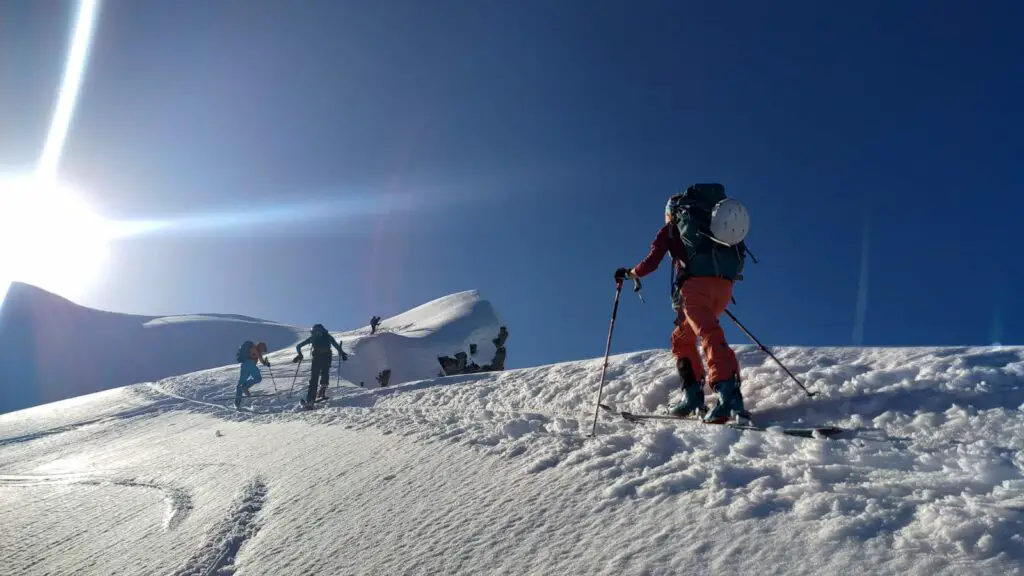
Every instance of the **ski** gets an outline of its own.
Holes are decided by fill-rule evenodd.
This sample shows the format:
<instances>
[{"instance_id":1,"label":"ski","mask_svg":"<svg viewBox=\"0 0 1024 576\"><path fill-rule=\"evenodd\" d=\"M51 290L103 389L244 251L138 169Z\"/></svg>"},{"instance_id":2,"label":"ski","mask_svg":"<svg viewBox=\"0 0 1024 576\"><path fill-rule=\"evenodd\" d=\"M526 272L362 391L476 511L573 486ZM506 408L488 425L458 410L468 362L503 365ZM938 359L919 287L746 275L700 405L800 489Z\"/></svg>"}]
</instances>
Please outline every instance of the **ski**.
<instances>
[{"instance_id":1,"label":"ski","mask_svg":"<svg viewBox=\"0 0 1024 576\"><path fill-rule=\"evenodd\" d=\"M616 411L607 406L602 404L601 408L621 416L629 422L640 422L646 420L662 420L685 421L707 425L714 425L723 426L743 431L753 431L766 432L777 431L786 435L804 438L824 437L829 438L836 436L845 431L841 428L830 426L800 427L791 427L764 425L744 424L729 422L719 424L703 421L702 419L689 416L680 417L666 414L634 414L627 411Z\"/></svg>"},{"instance_id":2,"label":"ski","mask_svg":"<svg viewBox=\"0 0 1024 576\"><path fill-rule=\"evenodd\" d=\"M279 394L280 393L267 392L269 393L252 393L247 396L243 395L242 399L259 397L272 396ZM210 401L234 400L234 395L225 395L227 396L222 396L211 398Z\"/></svg>"}]
</instances>

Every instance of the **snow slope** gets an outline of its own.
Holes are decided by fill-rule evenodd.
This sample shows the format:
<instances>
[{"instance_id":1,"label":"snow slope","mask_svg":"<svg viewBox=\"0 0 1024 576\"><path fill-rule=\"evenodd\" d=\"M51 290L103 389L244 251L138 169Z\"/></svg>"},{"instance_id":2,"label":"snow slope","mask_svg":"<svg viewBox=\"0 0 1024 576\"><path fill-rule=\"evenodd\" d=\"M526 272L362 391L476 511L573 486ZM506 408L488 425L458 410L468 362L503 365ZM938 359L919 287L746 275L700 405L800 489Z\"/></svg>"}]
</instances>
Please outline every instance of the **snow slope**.
<instances>
[{"instance_id":1,"label":"snow slope","mask_svg":"<svg viewBox=\"0 0 1024 576\"><path fill-rule=\"evenodd\" d=\"M1024 405L1024 348L780 349L775 352L818 396L810 400L759 350L741 345L745 398L760 420L783 423L835 424L851 430L838 440L805 439L690 423L629 423L602 413L596 438L588 440L601 358L509 371L411 381L381 389L336 384L327 403L314 411L298 411L282 368L255 389L282 393L248 399L242 412L227 408L237 371L229 366L118 389L0 416L0 566L14 574L827 574L1022 574L1024 513ZM637 412L658 410L679 388L667 350L655 350L612 356L604 401ZM407 320L390 319L390 328L435 318L433 326L403 336L352 337L354 356L366 354L374 337L398 346L416 347L433 335L436 341L462 342L438 309L451 305L448 322L474 317L474 299L465 294Z\"/></svg>"},{"instance_id":2,"label":"snow slope","mask_svg":"<svg viewBox=\"0 0 1024 576\"><path fill-rule=\"evenodd\" d=\"M296 328L243 316L214 314L158 317L129 315L90 309L30 285L14 282L0 304L0 413L130 384L158 379L233 362L238 345L248 339L266 341L271 348L287 346L301 339Z\"/></svg>"},{"instance_id":3,"label":"snow slope","mask_svg":"<svg viewBox=\"0 0 1024 576\"><path fill-rule=\"evenodd\" d=\"M344 363L336 353L330 372L331 386L335 391L339 386L379 388L376 377L382 370L391 369L389 386L436 377L440 371L438 357L464 351L468 354L471 343L479 345L476 357L488 360L494 355L495 347L491 340L496 337L502 324L493 306L474 289L442 297L396 316L382 321L376 333L371 336L369 325L352 331L330 332L340 342L349 358ZM293 341L289 346L268 352L267 357L272 366L262 368L264 381L260 386L267 391L290 391L289 400L304 396L308 385L311 365L309 345L303 348L305 359L298 366L292 362L296 353ZM233 395L238 375L238 364L230 364L169 380L164 385L168 392L198 400L215 402ZM309 335L307 331L300 334L304 338ZM253 388L255 394L261 388Z\"/></svg>"},{"instance_id":4,"label":"snow slope","mask_svg":"<svg viewBox=\"0 0 1024 576\"><path fill-rule=\"evenodd\" d=\"M357 385L362 381L366 387L378 387L375 379L380 370L391 369L390 384L436 377L440 372L439 356L451 356L461 351L470 354L470 344L477 344L477 352L472 358L482 365L490 362L495 352L495 345L490 341L498 335L502 323L491 302L481 298L478 291L470 290L439 298L381 322L376 334L369 336L369 326L355 331L335 334L343 340L343 347L349 355L349 361L342 364L339 377L343 380Z\"/></svg>"}]
</instances>

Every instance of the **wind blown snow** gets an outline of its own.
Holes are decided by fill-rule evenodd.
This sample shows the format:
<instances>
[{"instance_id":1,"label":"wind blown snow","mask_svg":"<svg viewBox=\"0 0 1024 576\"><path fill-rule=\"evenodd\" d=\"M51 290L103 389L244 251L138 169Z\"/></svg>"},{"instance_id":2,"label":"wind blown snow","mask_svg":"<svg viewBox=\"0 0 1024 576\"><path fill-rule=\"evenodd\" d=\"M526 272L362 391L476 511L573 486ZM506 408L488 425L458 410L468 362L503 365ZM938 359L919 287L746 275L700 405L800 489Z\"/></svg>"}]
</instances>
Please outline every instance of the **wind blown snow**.
<instances>
[{"instance_id":1,"label":"wind blown snow","mask_svg":"<svg viewBox=\"0 0 1024 576\"><path fill-rule=\"evenodd\" d=\"M332 369L331 399L315 410L297 410L309 364L291 365L292 347L271 354L271 370L240 412L231 408L236 364L144 383L0 416L0 548L5 569L18 574L721 574L1020 574L1024 551L1024 461L1018 449L1024 439L1024 348L781 348L775 354L818 396L809 399L754 347L738 346L746 402L758 422L791 425L836 425L848 430L836 439L808 439L687 422L631 423L601 412L595 438L588 438L602 360L594 359L524 369L436 378L437 356L480 341L480 356L500 323L493 308L475 293L461 293L384 321L380 335L366 329L337 333L351 359ZM652 413L678 397L679 381L667 350L653 350L612 356L603 401L617 409ZM386 362L401 384L380 388L361 381Z\"/></svg>"}]
</instances>

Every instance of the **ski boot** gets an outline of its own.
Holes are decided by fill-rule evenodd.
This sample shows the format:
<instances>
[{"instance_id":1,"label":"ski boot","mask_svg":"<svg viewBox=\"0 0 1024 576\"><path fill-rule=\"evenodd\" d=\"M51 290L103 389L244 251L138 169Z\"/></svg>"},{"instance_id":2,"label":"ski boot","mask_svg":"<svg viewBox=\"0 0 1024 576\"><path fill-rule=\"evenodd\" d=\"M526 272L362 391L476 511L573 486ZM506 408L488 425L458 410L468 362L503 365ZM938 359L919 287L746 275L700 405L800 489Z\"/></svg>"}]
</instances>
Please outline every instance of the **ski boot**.
<instances>
[{"instance_id":1,"label":"ski boot","mask_svg":"<svg viewBox=\"0 0 1024 576\"><path fill-rule=\"evenodd\" d=\"M732 416L736 416L739 421L749 423L751 415L745 410L743 397L740 391L740 383L738 377L734 377L717 382L714 387L718 397L718 402L704 417L704 421L708 423L723 424L729 421Z\"/></svg>"},{"instance_id":2,"label":"ski boot","mask_svg":"<svg viewBox=\"0 0 1024 576\"><path fill-rule=\"evenodd\" d=\"M681 379L682 401L671 408L669 412L672 416L683 417L690 415L696 411L700 413L705 410L704 406L705 402L702 382L696 378L689 360L685 358L681 358L677 360L677 369Z\"/></svg>"},{"instance_id":3,"label":"ski boot","mask_svg":"<svg viewBox=\"0 0 1024 576\"><path fill-rule=\"evenodd\" d=\"M327 388L325 387L321 387L318 392L315 402L325 401L329 399L327 395L326 396Z\"/></svg>"}]
</instances>

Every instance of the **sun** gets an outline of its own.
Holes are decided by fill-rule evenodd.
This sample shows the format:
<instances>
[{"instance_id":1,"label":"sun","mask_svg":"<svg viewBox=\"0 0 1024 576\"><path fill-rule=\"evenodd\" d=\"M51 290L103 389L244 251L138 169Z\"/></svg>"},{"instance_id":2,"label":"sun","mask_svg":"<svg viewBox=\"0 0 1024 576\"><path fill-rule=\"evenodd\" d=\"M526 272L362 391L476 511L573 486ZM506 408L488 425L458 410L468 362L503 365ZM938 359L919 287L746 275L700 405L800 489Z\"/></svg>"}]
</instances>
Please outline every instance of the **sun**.
<instances>
[{"instance_id":1,"label":"sun","mask_svg":"<svg viewBox=\"0 0 1024 576\"><path fill-rule=\"evenodd\" d=\"M10 281L19 281L34 285L70 299L81 297L106 272L110 241L115 237L116 224L97 215L79 194L67 186L53 179L28 176L12 178L0 176L0 291L4 291Z\"/></svg>"}]
</instances>

